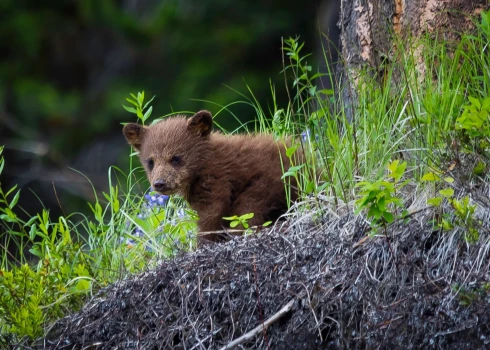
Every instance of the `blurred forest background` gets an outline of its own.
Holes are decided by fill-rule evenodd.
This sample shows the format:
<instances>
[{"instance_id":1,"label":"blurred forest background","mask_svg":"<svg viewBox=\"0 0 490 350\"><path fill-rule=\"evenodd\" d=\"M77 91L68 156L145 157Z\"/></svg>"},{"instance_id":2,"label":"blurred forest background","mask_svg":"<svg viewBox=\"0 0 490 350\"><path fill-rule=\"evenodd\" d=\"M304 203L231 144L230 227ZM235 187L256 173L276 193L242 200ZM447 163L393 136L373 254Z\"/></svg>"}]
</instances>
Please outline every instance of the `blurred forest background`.
<instances>
[{"instance_id":1,"label":"blurred forest background","mask_svg":"<svg viewBox=\"0 0 490 350\"><path fill-rule=\"evenodd\" d=\"M196 0L1 0L0 5L0 145L5 145L6 166L0 180L2 186L7 190L17 183L22 190L20 205L31 214L44 206L50 210L54 219L61 213L60 204L65 213L85 211L93 197L92 185L81 175L69 168L74 168L87 176L97 190L108 190L108 166L115 165L127 171L129 149L121 132L121 122L136 121L121 106L129 93L144 90L147 97L155 96L152 119L176 111L190 112L205 108L215 113L219 107L192 99L208 100L222 106L243 99L229 87L248 95L247 84L265 111L272 103L269 81L274 85L280 106L285 107L287 99L282 68L281 37L299 37L306 43L303 52L317 52L311 59L314 69L326 70L322 57L321 32L327 33L335 44L338 40L339 0L274 1ZM253 108L244 104L235 104L230 109L244 121L255 118ZM222 113L217 122L232 131L237 125L229 113Z\"/></svg>"}]
</instances>

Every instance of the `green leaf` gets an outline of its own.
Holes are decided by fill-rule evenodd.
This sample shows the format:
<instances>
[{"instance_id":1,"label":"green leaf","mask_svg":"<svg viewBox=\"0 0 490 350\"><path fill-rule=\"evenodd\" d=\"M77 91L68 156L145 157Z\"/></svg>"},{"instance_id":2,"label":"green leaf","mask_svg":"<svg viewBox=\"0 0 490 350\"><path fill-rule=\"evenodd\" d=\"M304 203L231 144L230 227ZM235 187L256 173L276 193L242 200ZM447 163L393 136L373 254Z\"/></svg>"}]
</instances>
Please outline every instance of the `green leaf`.
<instances>
[{"instance_id":1,"label":"green leaf","mask_svg":"<svg viewBox=\"0 0 490 350\"><path fill-rule=\"evenodd\" d=\"M405 171L407 166L407 162L402 162L396 169L394 175L394 179L397 181L402 177Z\"/></svg>"},{"instance_id":2,"label":"green leaf","mask_svg":"<svg viewBox=\"0 0 490 350\"><path fill-rule=\"evenodd\" d=\"M452 183L454 182L454 178L450 177L446 177L445 176L444 181L448 183Z\"/></svg>"},{"instance_id":3,"label":"green leaf","mask_svg":"<svg viewBox=\"0 0 490 350\"><path fill-rule=\"evenodd\" d=\"M14 197L9 205L10 208L13 209L17 203L20 195L20 190L18 190Z\"/></svg>"},{"instance_id":4,"label":"green leaf","mask_svg":"<svg viewBox=\"0 0 490 350\"><path fill-rule=\"evenodd\" d=\"M1 215L0 216L0 220L4 220L4 221L13 223L17 222L16 217L13 217L9 215L3 214Z\"/></svg>"},{"instance_id":5,"label":"green leaf","mask_svg":"<svg viewBox=\"0 0 490 350\"><path fill-rule=\"evenodd\" d=\"M141 107L143 103L144 99L144 92L142 93L143 92L138 92L137 97L137 101L139 106Z\"/></svg>"},{"instance_id":6,"label":"green leaf","mask_svg":"<svg viewBox=\"0 0 490 350\"><path fill-rule=\"evenodd\" d=\"M399 163L399 160L395 160L390 163L389 163L387 167L390 172L391 173L395 173Z\"/></svg>"},{"instance_id":7,"label":"green leaf","mask_svg":"<svg viewBox=\"0 0 490 350\"><path fill-rule=\"evenodd\" d=\"M29 236L30 240L33 241L34 241L36 234L37 230L37 226L34 224L30 227Z\"/></svg>"},{"instance_id":8,"label":"green leaf","mask_svg":"<svg viewBox=\"0 0 490 350\"><path fill-rule=\"evenodd\" d=\"M14 236L25 237L25 233L24 232L20 232L11 230L6 231L9 233L7 234Z\"/></svg>"},{"instance_id":9,"label":"green leaf","mask_svg":"<svg viewBox=\"0 0 490 350\"><path fill-rule=\"evenodd\" d=\"M389 202L391 202L395 205L399 207L402 207L403 205L402 200L401 202L400 198L399 198L394 197L390 199Z\"/></svg>"},{"instance_id":10,"label":"green leaf","mask_svg":"<svg viewBox=\"0 0 490 350\"><path fill-rule=\"evenodd\" d=\"M482 108L485 109L490 109L490 97L488 97L484 99L482 103Z\"/></svg>"},{"instance_id":11,"label":"green leaf","mask_svg":"<svg viewBox=\"0 0 490 350\"><path fill-rule=\"evenodd\" d=\"M388 223L392 223L394 221L394 217L392 213L388 212L383 212L383 217L386 221Z\"/></svg>"},{"instance_id":12,"label":"green leaf","mask_svg":"<svg viewBox=\"0 0 490 350\"><path fill-rule=\"evenodd\" d=\"M296 166L290 167L289 171L296 172L297 172L305 166L305 164L300 164L302 165L298 165Z\"/></svg>"},{"instance_id":13,"label":"green leaf","mask_svg":"<svg viewBox=\"0 0 490 350\"><path fill-rule=\"evenodd\" d=\"M73 291L80 293L88 292L89 291L91 287L91 283L89 280L85 279L79 279L76 284L74 289L76 289Z\"/></svg>"},{"instance_id":14,"label":"green leaf","mask_svg":"<svg viewBox=\"0 0 490 350\"><path fill-rule=\"evenodd\" d=\"M312 113L309 119L312 120L316 119L320 119L326 115L326 113L324 109L320 109L315 112Z\"/></svg>"},{"instance_id":15,"label":"green leaf","mask_svg":"<svg viewBox=\"0 0 490 350\"><path fill-rule=\"evenodd\" d=\"M322 73L316 73L312 76L311 76L310 80L313 80L320 77L326 76L328 74Z\"/></svg>"},{"instance_id":16,"label":"green leaf","mask_svg":"<svg viewBox=\"0 0 490 350\"><path fill-rule=\"evenodd\" d=\"M437 181L441 179L439 176L432 172L425 174L421 179L421 181Z\"/></svg>"},{"instance_id":17,"label":"green leaf","mask_svg":"<svg viewBox=\"0 0 490 350\"><path fill-rule=\"evenodd\" d=\"M315 188L315 182L313 181L309 181L306 186L305 191L306 194L311 194Z\"/></svg>"},{"instance_id":18,"label":"green leaf","mask_svg":"<svg viewBox=\"0 0 490 350\"><path fill-rule=\"evenodd\" d=\"M17 185L14 185L5 195L5 197L7 197L17 189Z\"/></svg>"},{"instance_id":19,"label":"green leaf","mask_svg":"<svg viewBox=\"0 0 490 350\"><path fill-rule=\"evenodd\" d=\"M127 111L131 113L136 114L137 112L137 110L135 108L126 106L127 105L122 105L123 108Z\"/></svg>"},{"instance_id":20,"label":"green leaf","mask_svg":"<svg viewBox=\"0 0 490 350\"><path fill-rule=\"evenodd\" d=\"M254 213L246 213L248 214L241 215L240 218L242 220L248 220L254 217Z\"/></svg>"},{"instance_id":21,"label":"green leaf","mask_svg":"<svg viewBox=\"0 0 490 350\"><path fill-rule=\"evenodd\" d=\"M452 223L446 219L442 219L442 223L441 225L444 231L445 230L450 230L454 227Z\"/></svg>"},{"instance_id":22,"label":"green leaf","mask_svg":"<svg viewBox=\"0 0 490 350\"><path fill-rule=\"evenodd\" d=\"M136 107L139 107L138 103L136 103L138 102L129 98L126 98L126 101L132 104Z\"/></svg>"},{"instance_id":23,"label":"green leaf","mask_svg":"<svg viewBox=\"0 0 490 350\"><path fill-rule=\"evenodd\" d=\"M443 196L447 198L449 198L453 196L454 194L454 190L452 188L449 188L441 190L438 192Z\"/></svg>"},{"instance_id":24,"label":"green leaf","mask_svg":"<svg viewBox=\"0 0 490 350\"><path fill-rule=\"evenodd\" d=\"M315 94L317 87L315 86L313 86L309 88L309 92L311 96L315 96Z\"/></svg>"},{"instance_id":25,"label":"green leaf","mask_svg":"<svg viewBox=\"0 0 490 350\"><path fill-rule=\"evenodd\" d=\"M233 228L234 228L241 222L237 221L233 221L230 223L230 227Z\"/></svg>"},{"instance_id":26,"label":"green leaf","mask_svg":"<svg viewBox=\"0 0 490 350\"><path fill-rule=\"evenodd\" d=\"M282 175L281 179L283 179L289 176L296 176L298 171L305 166L305 164L301 164L303 165L295 166L291 167L287 172Z\"/></svg>"},{"instance_id":27,"label":"green leaf","mask_svg":"<svg viewBox=\"0 0 490 350\"><path fill-rule=\"evenodd\" d=\"M367 196L365 196L360 199L359 198L356 202L356 204L359 208L359 211L363 209L366 205L367 202L369 202L369 197Z\"/></svg>"},{"instance_id":28,"label":"green leaf","mask_svg":"<svg viewBox=\"0 0 490 350\"><path fill-rule=\"evenodd\" d=\"M38 219L37 216L35 216L31 217L25 224L24 227L28 227L30 226Z\"/></svg>"},{"instance_id":29,"label":"green leaf","mask_svg":"<svg viewBox=\"0 0 490 350\"><path fill-rule=\"evenodd\" d=\"M472 104L473 105L477 107L479 109L481 109L482 106L479 100L475 98L471 97L473 96L468 96L468 98Z\"/></svg>"},{"instance_id":30,"label":"green leaf","mask_svg":"<svg viewBox=\"0 0 490 350\"><path fill-rule=\"evenodd\" d=\"M227 220L234 220L238 219L238 216L234 215L236 216L224 217L222 217L222 219Z\"/></svg>"},{"instance_id":31,"label":"green leaf","mask_svg":"<svg viewBox=\"0 0 490 350\"><path fill-rule=\"evenodd\" d=\"M442 197L434 197L432 198L431 198L427 200L427 204L433 206L440 206L440 205L442 201Z\"/></svg>"},{"instance_id":32,"label":"green leaf","mask_svg":"<svg viewBox=\"0 0 490 350\"><path fill-rule=\"evenodd\" d=\"M145 121L151 116L152 112L152 107L150 107L145 113L142 120L143 120L143 122Z\"/></svg>"},{"instance_id":33,"label":"green leaf","mask_svg":"<svg viewBox=\"0 0 490 350\"><path fill-rule=\"evenodd\" d=\"M317 188L317 193L319 193L325 189L330 183L329 182L325 182Z\"/></svg>"},{"instance_id":34,"label":"green leaf","mask_svg":"<svg viewBox=\"0 0 490 350\"><path fill-rule=\"evenodd\" d=\"M97 203L96 201L95 206L94 215L96 219L100 222L102 222L102 208L98 201Z\"/></svg>"},{"instance_id":35,"label":"green leaf","mask_svg":"<svg viewBox=\"0 0 490 350\"><path fill-rule=\"evenodd\" d=\"M137 117L142 120L143 120L143 116L144 117L140 109L139 108L136 112Z\"/></svg>"},{"instance_id":36,"label":"green leaf","mask_svg":"<svg viewBox=\"0 0 490 350\"><path fill-rule=\"evenodd\" d=\"M39 251L38 246L34 246L33 248L29 249L29 252L34 255L40 258L43 258L42 253Z\"/></svg>"},{"instance_id":37,"label":"green leaf","mask_svg":"<svg viewBox=\"0 0 490 350\"><path fill-rule=\"evenodd\" d=\"M371 206L368 212L368 217L373 217L377 220L379 220L381 217L382 213L378 208L378 207L374 205L372 206Z\"/></svg>"},{"instance_id":38,"label":"green leaf","mask_svg":"<svg viewBox=\"0 0 490 350\"><path fill-rule=\"evenodd\" d=\"M156 95L155 95L147 102L146 102L143 108L144 109L146 109L148 105L152 102Z\"/></svg>"},{"instance_id":39,"label":"green leaf","mask_svg":"<svg viewBox=\"0 0 490 350\"><path fill-rule=\"evenodd\" d=\"M107 199L108 202L111 202L111 198L108 193L103 192L103 196Z\"/></svg>"},{"instance_id":40,"label":"green leaf","mask_svg":"<svg viewBox=\"0 0 490 350\"><path fill-rule=\"evenodd\" d=\"M118 213L120 209L120 202L116 197L113 202L113 209L115 213Z\"/></svg>"},{"instance_id":41,"label":"green leaf","mask_svg":"<svg viewBox=\"0 0 490 350\"><path fill-rule=\"evenodd\" d=\"M329 96L334 94L334 90L332 89L321 89L323 90L319 90L319 93Z\"/></svg>"},{"instance_id":42,"label":"green leaf","mask_svg":"<svg viewBox=\"0 0 490 350\"><path fill-rule=\"evenodd\" d=\"M287 149L286 151L286 155L288 158L292 158L291 157L295 152L299 146L297 144L296 146L292 146Z\"/></svg>"},{"instance_id":43,"label":"green leaf","mask_svg":"<svg viewBox=\"0 0 490 350\"><path fill-rule=\"evenodd\" d=\"M473 174L478 175L483 175L485 172L486 166L484 162L480 161L475 166L473 169Z\"/></svg>"},{"instance_id":44,"label":"green leaf","mask_svg":"<svg viewBox=\"0 0 490 350\"><path fill-rule=\"evenodd\" d=\"M394 184L390 182L385 181L381 181L380 184L384 186L388 191L393 192L394 190ZM375 184L376 186L376 183Z\"/></svg>"},{"instance_id":45,"label":"green leaf","mask_svg":"<svg viewBox=\"0 0 490 350\"><path fill-rule=\"evenodd\" d=\"M372 185L371 183L366 181L363 181L358 183L354 186L357 187L365 187L370 186L372 189Z\"/></svg>"}]
</instances>

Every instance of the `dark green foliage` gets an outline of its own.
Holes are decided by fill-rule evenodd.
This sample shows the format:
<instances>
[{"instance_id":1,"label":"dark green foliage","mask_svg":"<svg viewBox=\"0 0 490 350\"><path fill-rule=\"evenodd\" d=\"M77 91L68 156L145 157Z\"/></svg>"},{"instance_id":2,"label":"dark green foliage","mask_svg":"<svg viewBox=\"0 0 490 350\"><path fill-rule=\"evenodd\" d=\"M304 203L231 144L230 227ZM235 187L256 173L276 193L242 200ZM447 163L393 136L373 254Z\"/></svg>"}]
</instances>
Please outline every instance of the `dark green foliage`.
<instances>
[{"instance_id":1,"label":"dark green foliage","mask_svg":"<svg viewBox=\"0 0 490 350\"><path fill-rule=\"evenodd\" d=\"M21 126L22 130L13 130L16 137L20 138L49 136L53 151L62 152L64 156L75 153L96 134L116 129L121 116L120 101L128 91L141 86L160 97L156 108L161 111L198 109L203 107L203 103L191 99L211 100L218 105L225 105L237 99L235 93L224 85L245 91L244 80L253 87L255 95L263 101L269 93L268 78L281 83L281 36L309 33L314 34L315 2L298 4L294 1L284 1L279 4L239 2L228 0L216 0L204 2L154 1L124 5L115 0L102 1L89 0L71 2L61 1L39 2L2 1L0 12L0 48L3 58L0 64L0 109ZM248 119L252 117L250 108L243 116Z\"/></svg>"}]
</instances>

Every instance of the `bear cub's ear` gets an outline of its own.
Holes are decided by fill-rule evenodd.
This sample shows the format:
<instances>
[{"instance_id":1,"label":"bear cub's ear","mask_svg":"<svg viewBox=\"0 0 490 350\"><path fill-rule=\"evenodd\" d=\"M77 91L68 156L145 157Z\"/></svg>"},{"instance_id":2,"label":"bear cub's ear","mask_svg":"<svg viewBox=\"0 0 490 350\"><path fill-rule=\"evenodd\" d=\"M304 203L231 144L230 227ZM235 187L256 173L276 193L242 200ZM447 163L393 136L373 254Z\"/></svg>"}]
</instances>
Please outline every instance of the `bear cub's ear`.
<instances>
[{"instance_id":1,"label":"bear cub's ear","mask_svg":"<svg viewBox=\"0 0 490 350\"><path fill-rule=\"evenodd\" d=\"M201 136L205 136L211 133L213 124L212 115L209 111L203 110L198 112L188 120L187 125L187 129L192 132L194 132Z\"/></svg>"},{"instance_id":2,"label":"bear cub's ear","mask_svg":"<svg viewBox=\"0 0 490 350\"><path fill-rule=\"evenodd\" d=\"M124 135L126 138L129 144L135 148L138 152L140 150L146 131L147 128L138 124L134 123L129 123L124 126L123 131Z\"/></svg>"}]
</instances>

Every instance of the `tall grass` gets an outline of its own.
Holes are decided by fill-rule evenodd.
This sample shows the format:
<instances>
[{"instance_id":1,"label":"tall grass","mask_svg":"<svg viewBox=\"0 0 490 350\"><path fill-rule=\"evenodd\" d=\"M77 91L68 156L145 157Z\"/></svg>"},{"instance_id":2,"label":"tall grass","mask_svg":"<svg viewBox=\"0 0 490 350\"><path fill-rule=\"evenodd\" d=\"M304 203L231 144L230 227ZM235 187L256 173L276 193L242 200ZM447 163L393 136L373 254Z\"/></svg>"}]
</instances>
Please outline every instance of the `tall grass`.
<instances>
[{"instance_id":1,"label":"tall grass","mask_svg":"<svg viewBox=\"0 0 490 350\"><path fill-rule=\"evenodd\" d=\"M459 41L447 41L427 35L417 40L396 40L390 60L374 71L366 69L355 72L348 72L339 79L349 82L342 87L342 81L333 82L338 87L336 91L321 89L321 75L314 72L301 52L302 46L296 39L284 40L284 50L288 59L284 69L290 93L292 97L288 106L282 109L275 105L269 117L259 108L260 125L269 128L275 124L283 126L287 133L299 134L308 128L311 136L304 146L317 157L323 180L330 185L325 189L333 197L348 202L356 197L356 184L361 180L374 180L382 177L390 160L401 159L407 161L415 181L425 172L435 167L442 171L441 167L455 155L451 145L465 142L465 134L457 130L456 122L468 104L470 98L483 99L490 94L489 80L490 68L488 13L483 13L481 22L476 24L475 32L468 35L462 35ZM346 95L356 95L355 101L344 99ZM303 183L303 193L309 193L304 187L308 180Z\"/></svg>"},{"instance_id":2,"label":"tall grass","mask_svg":"<svg viewBox=\"0 0 490 350\"><path fill-rule=\"evenodd\" d=\"M94 190L95 202L88 204L92 214L73 213L53 219L47 210L24 220L14 212L23 210L16 205L21 193L14 188L4 192L0 189L1 232L0 301L0 348L23 336L34 337L42 335L44 326L67 313L79 309L86 297L103 287L130 274L140 272L154 265L158 259L170 257L179 250L188 250L193 241L186 234L195 227L195 221L182 219L176 212L184 206L176 200L170 200L163 206L149 206L142 195L148 187L141 169L136 167L127 175L115 167L110 167L108 174L110 192L99 194ZM1 155L3 148L0 148L0 172L4 167L5 161ZM135 235L135 228L139 229L140 235Z\"/></svg>"}]
</instances>

